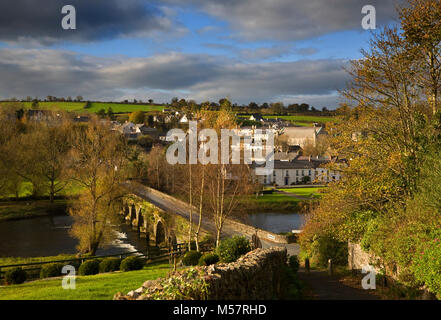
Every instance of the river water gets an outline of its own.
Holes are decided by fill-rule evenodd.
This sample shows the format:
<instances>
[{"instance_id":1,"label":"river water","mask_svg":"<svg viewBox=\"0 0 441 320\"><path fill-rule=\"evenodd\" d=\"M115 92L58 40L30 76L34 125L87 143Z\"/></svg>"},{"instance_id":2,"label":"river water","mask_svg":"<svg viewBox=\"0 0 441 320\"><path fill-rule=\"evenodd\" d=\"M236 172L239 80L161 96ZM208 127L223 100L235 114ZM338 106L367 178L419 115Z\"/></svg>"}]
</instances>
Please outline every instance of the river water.
<instances>
[{"instance_id":1,"label":"river water","mask_svg":"<svg viewBox=\"0 0 441 320\"><path fill-rule=\"evenodd\" d=\"M73 221L72 217L64 215L58 216L47 216L21 220L0 222L0 256L7 257L13 256L18 257L28 257L49 256L61 254L76 254L76 250L77 240L73 238L68 234ZM135 250L144 251L147 246L145 238L140 238L136 231L132 231L129 226L122 224L117 235L117 239L109 246L97 250L97 255L109 255L137 251Z\"/></svg>"},{"instance_id":2,"label":"river water","mask_svg":"<svg viewBox=\"0 0 441 320\"><path fill-rule=\"evenodd\" d=\"M72 217L64 215L58 216L47 216L21 220L0 222L0 256L5 257L27 257L50 256L61 254L76 254L76 250L77 240L73 238L68 234L73 221ZM249 215L248 222L256 227L276 233L292 231L294 229L301 229L304 222L303 215L295 214L263 213ZM122 224L119 229L117 240L106 248L98 249L97 255L108 255L136 251L145 251L147 246L145 238L140 238L137 232L132 230L128 225Z\"/></svg>"},{"instance_id":3,"label":"river water","mask_svg":"<svg viewBox=\"0 0 441 320\"><path fill-rule=\"evenodd\" d=\"M293 213L258 213L254 214L249 214L249 223L254 226L259 228L265 230L275 233L281 233L290 232L293 230L301 230L305 221L305 215Z\"/></svg>"}]
</instances>

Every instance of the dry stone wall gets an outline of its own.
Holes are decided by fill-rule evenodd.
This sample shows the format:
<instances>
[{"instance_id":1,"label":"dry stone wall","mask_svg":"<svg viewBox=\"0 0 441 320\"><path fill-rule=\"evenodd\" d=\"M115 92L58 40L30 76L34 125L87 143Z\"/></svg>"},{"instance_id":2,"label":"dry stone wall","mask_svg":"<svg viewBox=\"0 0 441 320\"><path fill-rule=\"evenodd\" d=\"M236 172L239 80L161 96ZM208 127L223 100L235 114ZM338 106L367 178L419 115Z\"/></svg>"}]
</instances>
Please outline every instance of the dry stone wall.
<instances>
[{"instance_id":1,"label":"dry stone wall","mask_svg":"<svg viewBox=\"0 0 441 320\"><path fill-rule=\"evenodd\" d=\"M113 299L117 300L190 299L224 300L235 299L245 299L258 300L280 298L283 288L283 270L287 263L287 252L285 248L275 247L266 249L257 249L248 253L233 263L191 268L171 274L168 278L145 282L143 286L124 295L117 293Z\"/></svg>"}]
</instances>

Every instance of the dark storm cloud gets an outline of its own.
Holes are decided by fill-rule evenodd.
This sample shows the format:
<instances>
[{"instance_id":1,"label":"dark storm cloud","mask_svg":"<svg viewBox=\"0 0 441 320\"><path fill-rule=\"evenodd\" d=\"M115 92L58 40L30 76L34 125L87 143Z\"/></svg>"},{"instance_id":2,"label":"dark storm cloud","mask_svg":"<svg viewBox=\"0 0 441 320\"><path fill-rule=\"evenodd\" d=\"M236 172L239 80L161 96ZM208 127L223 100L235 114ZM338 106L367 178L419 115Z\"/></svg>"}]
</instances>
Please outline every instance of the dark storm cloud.
<instances>
[{"instance_id":1,"label":"dark storm cloud","mask_svg":"<svg viewBox=\"0 0 441 320\"><path fill-rule=\"evenodd\" d=\"M362 7L369 4L375 6L377 15L377 21L379 25L387 23L397 17L395 7L397 3L402 3L402 0L306 0L221 0L166 0L170 3L185 6L190 3L205 12L222 20L228 21L235 32L234 35L247 40L258 40L262 39L271 40L296 40L305 39L343 30L362 30L361 25L362 16L361 11Z\"/></svg>"},{"instance_id":2,"label":"dark storm cloud","mask_svg":"<svg viewBox=\"0 0 441 320\"><path fill-rule=\"evenodd\" d=\"M295 62L244 63L236 60L207 55L171 53L145 58L97 58L64 51L48 50L10 49L0 49L0 93L8 93L8 97L18 97L35 96L44 97L48 95L65 96L75 96L79 94L88 99L120 100L125 96L145 99L149 95L153 95L157 101L168 101L170 97L176 96L194 99L198 101L219 99L228 95L234 102L242 103L272 101L315 101L318 106L335 106L335 91L344 87L348 77L343 70L346 60L306 60Z\"/></svg>"},{"instance_id":3,"label":"dark storm cloud","mask_svg":"<svg viewBox=\"0 0 441 320\"><path fill-rule=\"evenodd\" d=\"M33 41L42 44L49 44L60 41L68 41L83 42L128 36L145 35L152 31L170 28L170 21L159 11L148 5L148 1L140 0L95 0L89 1L83 0L0 0L0 41L14 42L18 41L25 42ZM64 5L72 5L76 8L77 18L77 30L62 30L61 21L63 17L61 10Z\"/></svg>"}]
</instances>

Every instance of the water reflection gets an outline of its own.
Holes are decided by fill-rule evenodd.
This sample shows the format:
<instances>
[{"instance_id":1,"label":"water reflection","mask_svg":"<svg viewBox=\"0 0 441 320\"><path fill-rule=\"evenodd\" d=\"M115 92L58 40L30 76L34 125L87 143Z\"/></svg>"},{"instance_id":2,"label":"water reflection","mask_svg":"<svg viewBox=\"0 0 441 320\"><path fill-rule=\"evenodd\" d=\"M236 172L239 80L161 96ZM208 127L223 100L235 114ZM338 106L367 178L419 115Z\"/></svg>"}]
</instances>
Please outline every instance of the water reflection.
<instances>
[{"instance_id":1,"label":"water reflection","mask_svg":"<svg viewBox=\"0 0 441 320\"><path fill-rule=\"evenodd\" d=\"M28 257L49 256L61 254L76 254L76 250L77 240L73 238L68 234L73 222L73 218L69 216L48 216L22 220L0 222L0 256L7 257L11 256L22 257ZM109 246L97 250L97 255L105 255L116 254L124 252L141 251L145 251L147 247L146 239L141 237L128 226L123 224L117 234L117 239Z\"/></svg>"},{"instance_id":2,"label":"water reflection","mask_svg":"<svg viewBox=\"0 0 441 320\"><path fill-rule=\"evenodd\" d=\"M255 214L249 214L249 223L254 226L262 229L276 233L289 232L293 230L301 230L305 222L305 215L293 213L286 214L276 213L257 213Z\"/></svg>"}]
</instances>

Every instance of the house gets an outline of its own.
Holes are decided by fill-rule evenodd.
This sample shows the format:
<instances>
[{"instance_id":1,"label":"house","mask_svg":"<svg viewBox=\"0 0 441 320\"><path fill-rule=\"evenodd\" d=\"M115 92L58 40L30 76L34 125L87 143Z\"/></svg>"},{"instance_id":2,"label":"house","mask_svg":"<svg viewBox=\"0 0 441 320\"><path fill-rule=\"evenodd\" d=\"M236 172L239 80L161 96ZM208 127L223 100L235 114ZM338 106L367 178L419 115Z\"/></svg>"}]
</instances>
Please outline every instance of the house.
<instances>
[{"instance_id":1,"label":"house","mask_svg":"<svg viewBox=\"0 0 441 320\"><path fill-rule=\"evenodd\" d=\"M85 116L80 115L73 117L73 121L77 123L85 123L90 121L90 117L89 116Z\"/></svg>"},{"instance_id":2,"label":"house","mask_svg":"<svg viewBox=\"0 0 441 320\"><path fill-rule=\"evenodd\" d=\"M286 141L289 146L299 146L302 148L309 143L312 143L315 147L318 138L322 135L326 135L327 134L323 128L314 126L315 127L284 127L281 131L280 139Z\"/></svg>"},{"instance_id":3,"label":"house","mask_svg":"<svg viewBox=\"0 0 441 320\"><path fill-rule=\"evenodd\" d=\"M43 122L56 122L61 120L61 115L58 113L54 111L48 110L34 110L30 109L25 112L25 116L28 121Z\"/></svg>"},{"instance_id":4,"label":"house","mask_svg":"<svg viewBox=\"0 0 441 320\"><path fill-rule=\"evenodd\" d=\"M187 115L184 114L180 119L179 122L182 123L188 123L189 119L188 119Z\"/></svg>"},{"instance_id":5,"label":"house","mask_svg":"<svg viewBox=\"0 0 441 320\"><path fill-rule=\"evenodd\" d=\"M274 160L274 169L271 175L263 176L256 176L258 180L261 184L268 185L288 186L297 184L320 183L325 183L341 180L341 172L336 170L331 170L323 166L331 162L331 159L306 157L298 157L290 161ZM254 169L263 165L254 165Z\"/></svg>"},{"instance_id":6,"label":"house","mask_svg":"<svg viewBox=\"0 0 441 320\"><path fill-rule=\"evenodd\" d=\"M263 122L264 120L262 116L259 114L255 113L251 115L249 119L250 121Z\"/></svg>"},{"instance_id":7,"label":"house","mask_svg":"<svg viewBox=\"0 0 441 320\"><path fill-rule=\"evenodd\" d=\"M151 128L147 126L144 124L136 124L134 128L136 134L137 133L139 135L147 135L153 138L154 139L158 139L159 135L158 130L155 128Z\"/></svg>"}]
</instances>

